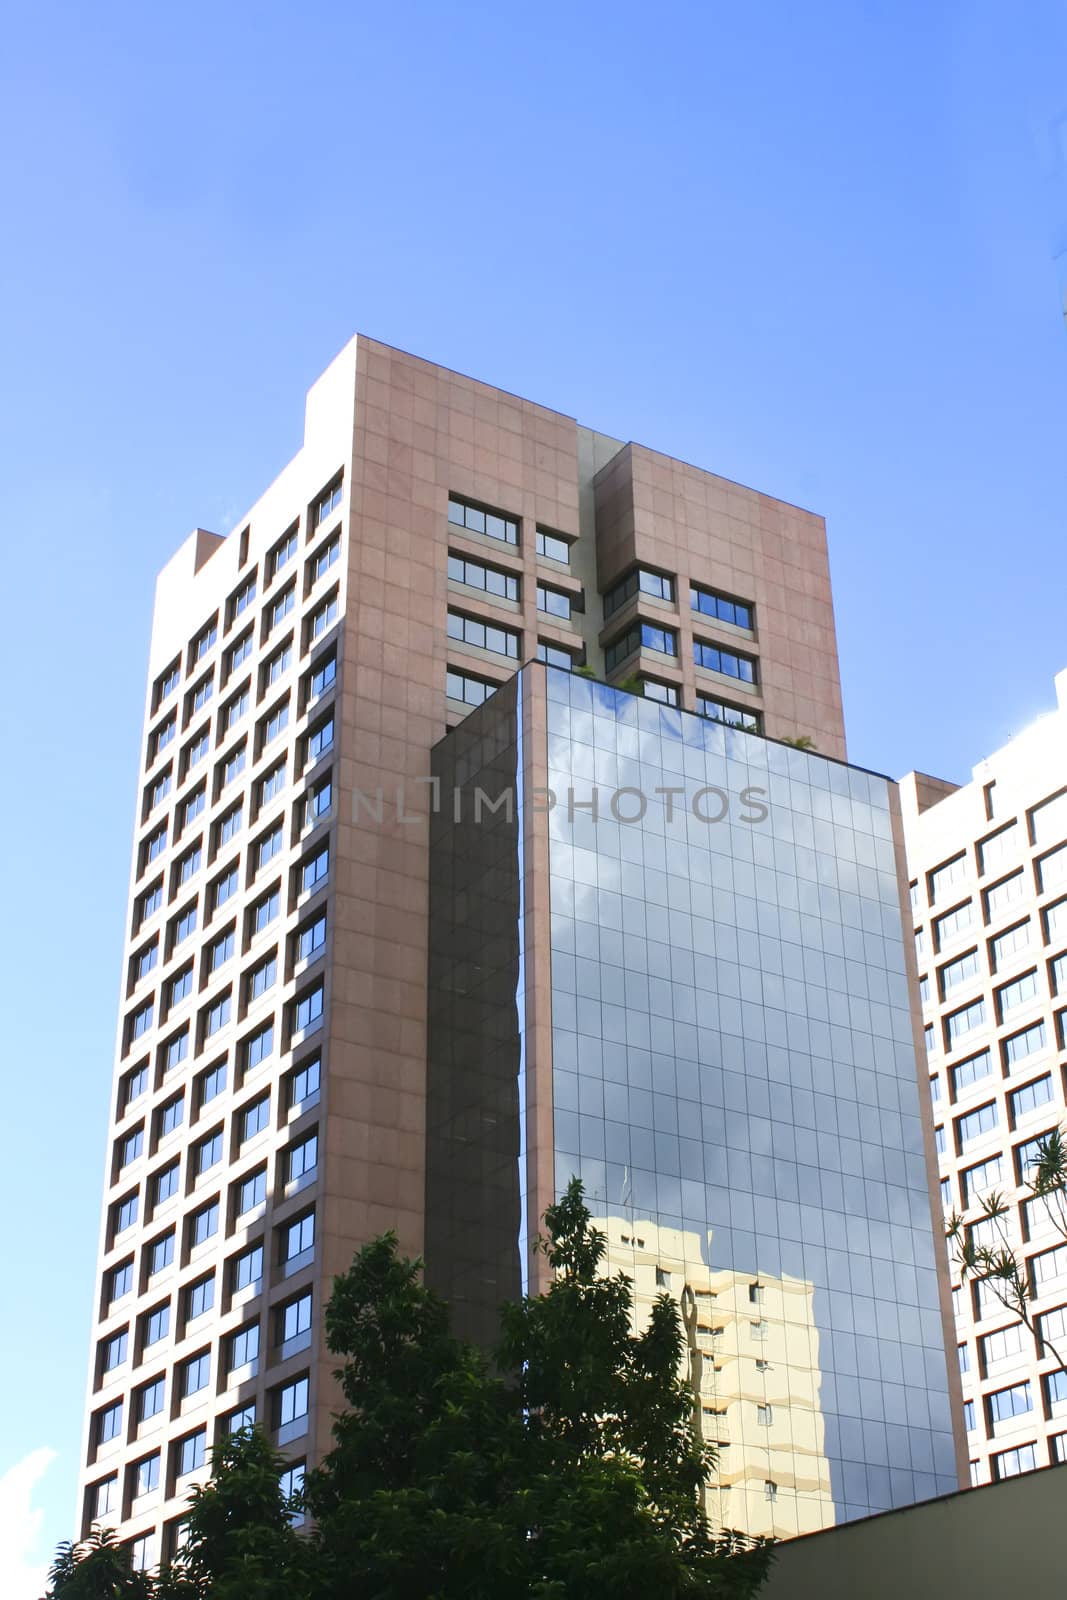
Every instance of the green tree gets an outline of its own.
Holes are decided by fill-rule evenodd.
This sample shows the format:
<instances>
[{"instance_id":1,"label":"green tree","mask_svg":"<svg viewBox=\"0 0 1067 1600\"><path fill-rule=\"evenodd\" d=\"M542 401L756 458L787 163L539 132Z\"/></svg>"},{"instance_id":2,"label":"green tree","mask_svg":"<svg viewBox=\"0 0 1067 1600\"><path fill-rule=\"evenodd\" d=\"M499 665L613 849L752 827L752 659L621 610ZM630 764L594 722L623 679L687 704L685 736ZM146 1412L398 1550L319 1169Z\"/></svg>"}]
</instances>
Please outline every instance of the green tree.
<instances>
[{"instance_id":1,"label":"green tree","mask_svg":"<svg viewBox=\"0 0 1067 1600\"><path fill-rule=\"evenodd\" d=\"M132 1571L132 1547L119 1542L111 1530L94 1527L88 1538L78 1545L68 1541L60 1544L49 1572L49 1595L64 1600L151 1600L156 1591L153 1581L148 1575Z\"/></svg>"},{"instance_id":2,"label":"green tree","mask_svg":"<svg viewBox=\"0 0 1067 1600\"><path fill-rule=\"evenodd\" d=\"M213 1452L211 1481L192 1493L182 1553L155 1581L130 1572L129 1551L101 1533L78 1552L62 1546L51 1576L54 1600L392 1600L747 1600L761 1585L771 1556L767 1544L711 1530L700 1500L715 1458L694 1431L694 1392L680 1376L683 1342L679 1310L665 1293L656 1300L645 1329L635 1333L632 1284L601 1272L605 1249L576 1180L546 1215L543 1248L554 1274L548 1292L504 1309L496 1363L451 1334L447 1308L421 1281L421 1263L403 1258L391 1233L367 1244L335 1284L326 1314L326 1344L336 1356L344 1406L335 1419L333 1448L307 1479L301 1503L314 1520L299 1534L279 1485L282 1459L255 1429L226 1441Z\"/></svg>"},{"instance_id":3,"label":"green tree","mask_svg":"<svg viewBox=\"0 0 1067 1600\"><path fill-rule=\"evenodd\" d=\"M985 1285L1000 1304L1026 1327L1034 1341L1039 1358L1049 1352L1067 1370L1067 1360L1048 1335L1039 1329L1032 1305L1038 1292L1010 1229L1012 1209L997 1190L983 1196L976 1207L977 1216L968 1221L966 1214L953 1213L946 1222L946 1234L962 1285L971 1279ZM1031 1205L1036 1200L1055 1234L1067 1243L1067 1142L1058 1128L1037 1143L1036 1158L1028 1167L1023 1187L1028 1191Z\"/></svg>"}]
</instances>

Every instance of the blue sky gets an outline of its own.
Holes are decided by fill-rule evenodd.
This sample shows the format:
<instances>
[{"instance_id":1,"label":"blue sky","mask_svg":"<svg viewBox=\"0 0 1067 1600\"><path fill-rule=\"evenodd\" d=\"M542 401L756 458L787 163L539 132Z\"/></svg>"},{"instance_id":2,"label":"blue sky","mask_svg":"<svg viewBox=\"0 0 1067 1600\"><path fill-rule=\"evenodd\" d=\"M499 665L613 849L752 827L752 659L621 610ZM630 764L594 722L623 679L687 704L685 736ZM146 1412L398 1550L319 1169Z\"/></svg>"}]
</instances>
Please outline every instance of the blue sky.
<instances>
[{"instance_id":1,"label":"blue sky","mask_svg":"<svg viewBox=\"0 0 1067 1600\"><path fill-rule=\"evenodd\" d=\"M1048 169L1048 120L1067 109L1067 12L1063 3L727 4L499 4L82 6L44 2L9 17L0 67L0 297L0 441L8 602L1 641L6 913L2 933L6 1151L0 1171L3 1271L17 1288L0 1323L0 1588L14 1600L35 1595L33 1574L72 1519L150 608L155 573L194 524L226 531L299 445L304 389L357 329L827 515L852 759L895 775L915 766L957 778L1050 703L1064 641L1067 358L1052 249L1067 197Z\"/></svg>"}]
</instances>

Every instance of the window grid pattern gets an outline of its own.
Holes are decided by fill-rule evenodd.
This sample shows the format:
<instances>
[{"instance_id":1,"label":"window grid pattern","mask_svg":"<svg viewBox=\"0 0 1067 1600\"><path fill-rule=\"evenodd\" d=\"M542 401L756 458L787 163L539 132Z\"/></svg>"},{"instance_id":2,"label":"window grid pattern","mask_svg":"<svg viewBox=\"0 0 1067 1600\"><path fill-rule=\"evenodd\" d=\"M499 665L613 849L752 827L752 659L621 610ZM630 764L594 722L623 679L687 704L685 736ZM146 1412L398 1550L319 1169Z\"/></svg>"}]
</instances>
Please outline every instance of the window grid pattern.
<instances>
[{"instance_id":1,"label":"window grid pattern","mask_svg":"<svg viewBox=\"0 0 1067 1600\"><path fill-rule=\"evenodd\" d=\"M1065 1122L1066 1037L1057 1026L1056 995L1062 985L1060 960L1067 940L1067 900L1063 896L1060 862L1067 866L1067 806L1061 793L1046 803L1040 794L1014 815L998 813L995 832L976 817L973 842L946 858L944 843L933 861L923 862L909 842L911 872L930 887L934 951L948 954L922 1008L925 1026L944 1036L950 1050L949 1087L956 1136L939 1141L939 1171L946 1210L963 1213L970 1229L980 1222L982 1201L995 1191L1008 1207L1004 1225L1028 1267L1038 1320L1047 1315L1055 1328L1067 1295L1067 1252L1036 1201L1028 1205L1022 1179L1037 1156L1043 1136ZM976 1482L987 1482L1057 1460L1050 1394L1056 1362L1050 1351L1039 1352L1031 1335L1021 1336L995 1295L980 1288L954 1296L958 1337L970 1352L962 1389L974 1426L970 1439ZM1008 1401L990 1398L1006 1388L1034 1399L1029 1411L999 1414ZM1023 1441L1002 1443L1005 1431L1022 1431Z\"/></svg>"},{"instance_id":2,"label":"window grid pattern","mask_svg":"<svg viewBox=\"0 0 1067 1600\"><path fill-rule=\"evenodd\" d=\"M178 1480L201 1467L228 1397L216 1391L228 1357L214 1320L237 1297L241 1307L245 1382L258 1357L258 1413L265 1418L274 1356L258 1340L266 1322L267 1267L236 1289L234 1259L245 1251L246 1218L262 1263L279 1261L296 1216L307 1248L293 1271L312 1268L319 1157L303 1107L288 1108L283 1089L308 1053L287 1048L281 1023L299 985L271 952L287 949L328 891L329 813L317 813L311 842L307 799L318 778L303 777L309 731L329 717L336 675L329 644L308 637L303 623L324 604L319 579L344 573L335 516L325 528L284 538L284 572L303 567L305 580L296 584L292 643L281 650L270 619L279 593L269 566L255 562L168 676L150 727L166 726L167 737L149 739L141 785L153 800L135 847L139 864L127 965L137 978L137 996L127 999L111 1138L118 1166L104 1201L113 1220L101 1259L95 1341L100 1352L91 1403L96 1421L83 1471L92 1486L133 1471L152 1516L168 1517L188 1488ZM158 751L183 734L171 706L175 697L199 717L185 763L163 783L150 774ZM265 1095L271 1114L246 1152L239 1147L243 1109ZM287 1196L294 1148L301 1149L299 1194ZM260 927L250 908L255 901L274 910ZM265 836L273 840L269 860L259 865L257 852ZM205 1325L211 1344L198 1350L195 1333ZM246 992L255 1005L255 1023L244 1015ZM251 746L253 715L264 749ZM205 829L191 850L188 826ZM151 1427L152 1452L145 1455L145 1427ZM188 1016L175 1030L175 1007Z\"/></svg>"}]
</instances>

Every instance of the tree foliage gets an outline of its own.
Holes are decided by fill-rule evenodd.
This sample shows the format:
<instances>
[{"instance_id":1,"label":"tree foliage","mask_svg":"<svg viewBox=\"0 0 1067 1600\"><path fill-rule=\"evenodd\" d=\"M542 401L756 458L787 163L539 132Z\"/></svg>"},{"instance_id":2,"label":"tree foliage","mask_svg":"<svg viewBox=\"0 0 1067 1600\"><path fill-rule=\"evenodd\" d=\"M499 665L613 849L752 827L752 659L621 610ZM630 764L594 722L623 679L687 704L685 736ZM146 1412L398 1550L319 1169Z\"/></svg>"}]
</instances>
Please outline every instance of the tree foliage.
<instances>
[{"instance_id":1,"label":"tree foliage","mask_svg":"<svg viewBox=\"0 0 1067 1600\"><path fill-rule=\"evenodd\" d=\"M1038 1357L1049 1352L1067 1370L1067 1351L1061 1353L1045 1330L1039 1330L1032 1306L1038 1292L1027 1268L1025 1257L1013 1239L1010 1230L1011 1208L995 1189L979 1199L974 1219L954 1211L946 1222L946 1234L962 1285L970 1279L984 1285L1003 1307L1025 1326L1035 1342ZM1067 1142L1058 1128L1037 1142L1036 1157L1029 1165L1024 1184L1032 1204L1036 1200L1055 1233L1067 1243Z\"/></svg>"},{"instance_id":2,"label":"tree foliage","mask_svg":"<svg viewBox=\"0 0 1067 1600\"><path fill-rule=\"evenodd\" d=\"M710 1528L699 1495L714 1466L714 1451L695 1435L693 1392L679 1375L683 1340L678 1308L665 1293L656 1300L645 1329L635 1333L632 1283L602 1274L605 1239L592 1225L577 1180L546 1216L543 1249L554 1274L548 1291L504 1308L495 1361L451 1335L447 1308L421 1281L420 1263L403 1258L391 1233L370 1242L335 1284L326 1315L326 1336L345 1403L333 1424L334 1447L307 1478L299 1507L285 1500L278 1483L283 1461L256 1430L228 1440L214 1451L212 1480L192 1493L183 1553L155 1579L130 1572L129 1551L101 1533L79 1550L60 1547L48 1592L58 1600L490 1600L672 1600L676 1597L745 1600L761 1586L771 1556L767 1544ZM294 1530L293 1510L310 1513L306 1531Z\"/></svg>"}]
</instances>

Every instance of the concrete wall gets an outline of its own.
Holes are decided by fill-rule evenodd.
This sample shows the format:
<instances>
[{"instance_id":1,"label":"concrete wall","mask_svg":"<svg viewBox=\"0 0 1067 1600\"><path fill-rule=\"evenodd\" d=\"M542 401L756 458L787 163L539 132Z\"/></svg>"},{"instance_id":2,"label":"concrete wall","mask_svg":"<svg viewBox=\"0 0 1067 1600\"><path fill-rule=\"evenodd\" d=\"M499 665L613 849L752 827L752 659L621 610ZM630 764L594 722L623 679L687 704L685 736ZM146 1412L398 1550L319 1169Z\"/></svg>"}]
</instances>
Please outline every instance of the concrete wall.
<instances>
[{"instance_id":1,"label":"concrete wall","mask_svg":"<svg viewBox=\"0 0 1067 1600\"><path fill-rule=\"evenodd\" d=\"M1067 1467L1059 1466L809 1535L782 1545L760 1600L886 1600L1012 1600L1020 1594L1063 1595L1067 1568L1060 1520L1067 1505Z\"/></svg>"}]
</instances>

